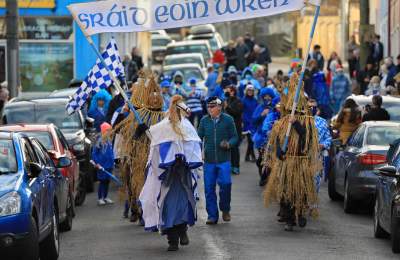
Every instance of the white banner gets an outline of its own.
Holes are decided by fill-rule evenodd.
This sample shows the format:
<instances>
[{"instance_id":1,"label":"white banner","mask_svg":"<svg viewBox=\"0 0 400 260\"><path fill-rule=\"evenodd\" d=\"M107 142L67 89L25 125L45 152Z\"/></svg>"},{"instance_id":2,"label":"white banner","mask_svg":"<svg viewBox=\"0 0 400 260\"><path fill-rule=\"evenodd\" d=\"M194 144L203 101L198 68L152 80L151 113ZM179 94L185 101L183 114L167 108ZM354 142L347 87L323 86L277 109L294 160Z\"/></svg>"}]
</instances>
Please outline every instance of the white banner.
<instances>
[{"instance_id":1,"label":"white banner","mask_svg":"<svg viewBox=\"0 0 400 260\"><path fill-rule=\"evenodd\" d=\"M292 11L300 10L304 5L305 0L184 0L115 0L113 1L99 1L75 4L68 5L68 8L72 14L75 20L86 33L90 35L105 32L122 32L147 31L170 28L184 27L201 24L214 23L247 19L274 15Z\"/></svg>"}]
</instances>

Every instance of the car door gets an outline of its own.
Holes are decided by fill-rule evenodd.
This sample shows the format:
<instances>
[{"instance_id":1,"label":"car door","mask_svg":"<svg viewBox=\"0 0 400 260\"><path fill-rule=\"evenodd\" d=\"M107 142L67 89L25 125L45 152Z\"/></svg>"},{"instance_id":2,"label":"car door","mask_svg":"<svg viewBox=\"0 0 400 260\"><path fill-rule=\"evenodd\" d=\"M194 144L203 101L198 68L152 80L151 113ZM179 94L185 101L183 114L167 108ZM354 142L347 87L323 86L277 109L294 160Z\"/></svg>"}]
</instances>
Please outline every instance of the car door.
<instances>
[{"instance_id":1,"label":"car door","mask_svg":"<svg viewBox=\"0 0 400 260\"><path fill-rule=\"evenodd\" d=\"M380 184L378 192L380 192L380 197L382 209L382 224L387 229L385 230L390 230L391 219L392 209L392 202L397 193L396 190L398 185L398 180L395 178L384 176L380 176L379 179ZM400 144L396 150L392 160L391 164L396 167L397 171L400 171Z\"/></svg>"},{"instance_id":2,"label":"car door","mask_svg":"<svg viewBox=\"0 0 400 260\"><path fill-rule=\"evenodd\" d=\"M45 184L45 178L43 174L39 174L37 177L29 179L29 188L32 193L32 201L33 205L36 209L38 221L37 226L38 224L39 231L43 229L46 223L45 218L46 220L46 194L44 190ZM29 163L38 163L40 164L32 148L28 139L22 137L21 141L21 145L23 153L24 167L29 176L31 172L29 167Z\"/></svg>"},{"instance_id":3,"label":"car door","mask_svg":"<svg viewBox=\"0 0 400 260\"><path fill-rule=\"evenodd\" d=\"M348 147L347 154L347 165L345 165L345 174L347 174L347 177L350 178L356 175L359 171L359 163L358 159L363 149L366 131L366 127L362 125L358 130L355 137L355 141L352 145L351 147Z\"/></svg>"},{"instance_id":4,"label":"car door","mask_svg":"<svg viewBox=\"0 0 400 260\"><path fill-rule=\"evenodd\" d=\"M350 163L355 160L355 156L359 151L362 146L364 132L366 128L362 127L357 130L353 134L350 138L346 146L342 151L337 154L336 161L335 172L336 188L339 193L344 194L344 188L346 173L349 169L351 167Z\"/></svg>"}]
</instances>

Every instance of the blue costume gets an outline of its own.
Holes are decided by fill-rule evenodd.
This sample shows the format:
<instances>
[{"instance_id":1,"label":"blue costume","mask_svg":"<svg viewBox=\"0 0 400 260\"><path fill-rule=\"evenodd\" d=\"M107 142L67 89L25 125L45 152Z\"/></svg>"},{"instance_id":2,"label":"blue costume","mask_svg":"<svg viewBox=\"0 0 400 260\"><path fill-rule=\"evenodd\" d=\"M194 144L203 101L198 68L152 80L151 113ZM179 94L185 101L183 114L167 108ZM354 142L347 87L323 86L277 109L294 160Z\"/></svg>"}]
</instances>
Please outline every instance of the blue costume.
<instances>
[{"instance_id":1,"label":"blue costume","mask_svg":"<svg viewBox=\"0 0 400 260\"><path fill-rule=\"evenodd\" d=\"M97 164L101 165L103 168L109 172L112 172L114 165L114 154L112 144L110 141L103 142L101 135L97 140L95 145L93 146L91 156L92 160ZM97 177L100 183L98 190L98 199L103 199L107 198L109 182L110 178L105 172L101 170L97 170Z\"/></svg>"},{"instance_id":2,"label":"blue costume","mask_svg":"<svg viewBox=\"0 0 400 260\"><path fill-rule=\"evenodd\" d=\"M330 162L329 153L327 152L330 148L332 143L332 139L331 134L329 130L328 124L326 120L318 116L315 116L315 124L318 134L318 143L324 147L324 151L322 151L324 176L326 179L329 173ZM318 173L315 178L316 178L317 193L319 189L321 181L321 177Z\"/></svg>"},{"instance_id":3,"label":"blue costume","mask_svg":"<svg viewBox=\"0 0 400 260\"><path fill-rule=\"evenodd\" d=\"M271 108L272 103L270 102L263 101L263 103L258 105L252 116L252 121L256 129L255 133L254 133L252 138L256 149L261 149L263 146L265 142L265 138L266 138L262 130L263 123L267 115L262 115L263 111L266 109ZM266 95L270 96L273 100L276 96L275 95L275 91L271 88L263 88L260 93L260 97L263 99Z\"/></svg>"},{"instance_id":4,"label":"blue costume","mask_svg":"<svg viewBox=\"0 0 400 260\"><path fill-rule=\"evenodd\" d=\"M328 87L326 83L324 73L322 72L318 72L313 74L312 79L312 85L311 98L315 99L317 102L321 112L321 117L327 120L329 120L332 116L332 111L330 107L330 95Z\"/></svg>"},{"instance_id":5,"label":"blue costume","mask_svg":"<svg viewBox=\"0 0 400 260\"><path fill-rule=\"evenodd\" d=\"M264 120L261 129L264 137L264 141L263 146L268 143L268 140L269 134L273 127L276 121L280 119L280 112L275 109L276 105L280 102L280 97L278 96L272 100L271 107L271 109Z\"/></svg>"},{"instance_id":6,"label":"blue costume","mask_svg":"<svg viewBox=\"0 0 400 260\"><path fill-rule=\"evenodd\" d=\"M161 94L163 98L163 104L162 111L167 111L169 107L171 96L169 92L165 93L162 92ZM170 89L171 85L171 83L167 80L163 80L160 84L160 88L166 88Z\"/></svg>"},{"instance_id":7,"label":"blue costume","mask_svg":"<svg viewBox=\"0 0 400 260\"><path fill-rule=\"evenodd\" d=\"M97 132L100 132L100 125L106 121L106 118L109 104L112 99L112 97L106 90L102 89L99 92L94 95L91 101L90 108L88 112L88 116L94 119L94 127L96 128ZM102 100L104 101L104 105L102 108L98 107L98 100Z\"/></svg>"},{"instance_id":8,"label":"blue costume","mask_svg":"<svg viewBox=\"0 0 400 260\"><path fill-rule=\"evenodd\" d=\"M205 85L208 89L207 97L212 97L215 90L217 86L218 72L218 68L220 67L216 64L214 64L214 70L210 73L209 73L207 78L205 82Z\"/></svg>"},{"instance_id":9,"label":"blue costume","mask_svg":"<svg viewBox=\"0 0 400 260\"><path fill-rule=\"evenodd\" d=\"M255 128L252 121L252 116L258 105L258 103L254 96L244 96L246 97L242 98L243 110L243 117L242 115L243 121L243 132L245 132L249 131L252 133L256 132L255 131Z\"/></svg>"},{"instance_id":10,"label":"blue costume","mask_svg":"<svg viewBox=\"0 0 400 260\"><path fill-rule=\"evenodd\" d=\"M341 108L343 103L346 99L347 97L351 95L352 92L350 82L346 75L343 73L337 73L334 77L331 84L330 93L330 101L332 109L334 114L338 114Z\"/></svg>"},{"instance_id":11,"label":"blue costume","mask_svg":"<svg viewBox=\"0 0 400 260\"><path fill-rule=\"evenodd\" d=\"M261 87L261 86L258 80L255 79L251 70L248 66L247 68L244 69L242 73L242 79L240 82L238 90L238 94L240 98L243 98L244 96L244 91L247 85L250 84L254 86L257 91L260 91Z\"/></svg>"}]
</instances>

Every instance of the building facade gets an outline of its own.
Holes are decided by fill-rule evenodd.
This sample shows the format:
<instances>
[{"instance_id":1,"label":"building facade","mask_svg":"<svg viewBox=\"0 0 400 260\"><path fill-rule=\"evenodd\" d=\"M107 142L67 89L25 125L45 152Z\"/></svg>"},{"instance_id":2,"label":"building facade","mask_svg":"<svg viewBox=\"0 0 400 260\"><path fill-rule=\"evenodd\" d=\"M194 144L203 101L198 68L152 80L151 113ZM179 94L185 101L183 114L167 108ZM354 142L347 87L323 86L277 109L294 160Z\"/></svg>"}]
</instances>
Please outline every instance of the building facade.
<instances>
[{"instance_id":1,"label":"building facade","mask_svg":"<svg viewBox=\"0 0 400 260\"><path fill-rule=\"evenodd\" d=\"M50 91L67 87L69 82L73 78L84 79L88 72L94 64L96 60L96 56L80 29L73 20L66 6L73 3L87 1L85 0L18 0L19 8L19 54L20 76L22 91ZM6 57L7 45L6 41L5 0L0 0L0 82L5 81L7 76ZM117 43L119 46L121 41L120 55L130 51L131 47L138 45L138 37L136 33L125 33L123 36L116 34ZM105 45L100 43L108 41L111 35L106 34L104 35L93 35L92 38L98 49Z\"/></svg>"}]
</instances>

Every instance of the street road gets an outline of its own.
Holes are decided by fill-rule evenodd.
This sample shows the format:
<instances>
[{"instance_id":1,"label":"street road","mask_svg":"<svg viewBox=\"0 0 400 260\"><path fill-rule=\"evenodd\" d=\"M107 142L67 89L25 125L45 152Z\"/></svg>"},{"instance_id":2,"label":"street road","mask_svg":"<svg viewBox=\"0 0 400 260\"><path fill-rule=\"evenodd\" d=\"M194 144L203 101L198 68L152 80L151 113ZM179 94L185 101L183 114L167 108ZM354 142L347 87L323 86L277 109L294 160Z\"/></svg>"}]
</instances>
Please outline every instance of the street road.
<instances>
[{"instance_id":1,"label":"street road","mask_svg":"<svg viewBox=\"0 0 400 260\"><path fill-rule=\"evenodd\" d=\"M373 259L399 259L396 255L392 254L389 240L378 240L373 237L373 227L372 216L367 213L348 215L343 212L342 202L333 202L328 199L326 184L320 192L320 218L314 221L310 221L305 229L296 228L294 232L285 232L282 225L278 224L276 215L278 210L276 206L268 208L263 207L262 190L258 185L258 178L255 164L242 162L242 175L233 176L232 212L232 223L221 223L216 226L205 226L206 214L204 207L204 194L199 203L199 219L195 227L189 229L191 244L182 248L177 252L166 252L167 244L166 238L161 236L157 233L147 233L140 227L122 218L123 204L119 203L99 208L96 204L96 194L92 193L88 196L84 205L78 208L72 231L61 234L61 260L84 260L95 259L101 260L152 259L268 259ZM116 200L118 196L115 186L111 197Z\"/></svg>"}]
</instances>

